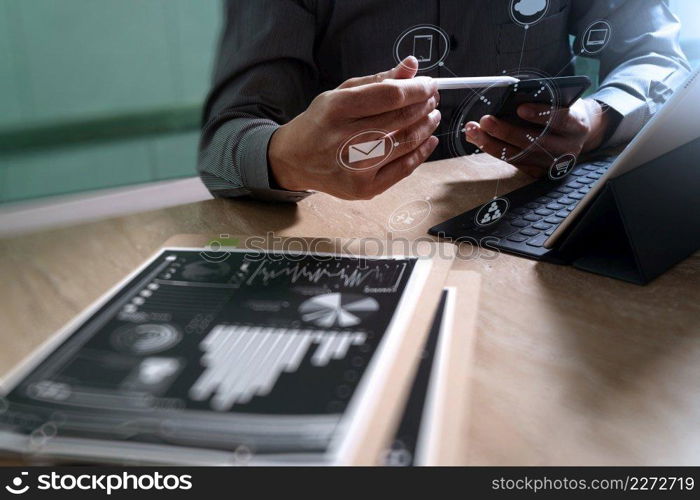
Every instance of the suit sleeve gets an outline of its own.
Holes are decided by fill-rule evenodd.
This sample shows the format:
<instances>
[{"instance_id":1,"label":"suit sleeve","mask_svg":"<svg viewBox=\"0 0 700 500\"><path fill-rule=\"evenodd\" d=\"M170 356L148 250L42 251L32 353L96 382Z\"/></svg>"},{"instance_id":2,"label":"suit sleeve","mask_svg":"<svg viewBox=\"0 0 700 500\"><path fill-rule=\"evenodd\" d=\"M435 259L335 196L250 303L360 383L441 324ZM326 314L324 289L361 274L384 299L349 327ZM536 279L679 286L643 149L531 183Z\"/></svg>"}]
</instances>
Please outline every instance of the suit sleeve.
<instances>
[{"instance_id":1,"label":"suit sleeve","mask_svg":"<svg viewBox=\"0 0 700 500\"><path fill-rule=\"evenodd\" d=\"M225 25L216 59L213 86L205 104L199 150L198 170L202 180L215 197L252 196L258 198L281 201L298 201L309 194L305 192L293 192L277 189L270 182L267 155L269 141L276 129L306 109L316 92L318 85L318 75L313 61L315 18L314 11L299 0L228 0L225 4Z\"/></svg>"},{"instance_id":2,"label":"suit sleeve","mask_svg":"<svg viewBox=\"0 0 700 500\"><path fill-rule=\"evenodd\" d=\"M680 21L670 12L667 0L574 0L571 16L571 32L576 38L574 49L576 54L582 54L584 38L588 27L600 20L606 21L612 29L610 42L599 54L583 56L599 58L601 87L591 97L608 106L619 115L617 127L611 134L606 147L627 142L633 138L689 74L690 67L679 45Z\"/></svg>"}]
</instances>

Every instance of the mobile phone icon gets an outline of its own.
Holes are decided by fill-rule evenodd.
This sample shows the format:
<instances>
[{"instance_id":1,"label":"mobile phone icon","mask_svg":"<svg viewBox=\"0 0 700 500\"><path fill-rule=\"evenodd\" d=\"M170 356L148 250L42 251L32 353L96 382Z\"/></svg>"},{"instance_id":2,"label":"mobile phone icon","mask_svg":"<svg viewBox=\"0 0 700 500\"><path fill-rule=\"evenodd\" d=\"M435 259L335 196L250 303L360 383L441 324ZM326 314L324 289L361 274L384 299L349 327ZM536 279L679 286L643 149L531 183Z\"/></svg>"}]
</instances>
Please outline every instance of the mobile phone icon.
<instances>
[{"instance_id":1,"label":"mobile phone icon","mask_svg":"<svg viewBox=\"0 0 700 500\"><path fill-rule=\"evenodd\" d=\"M424 35L414 35L413 42L413 54L420 64L432 61L433 43L433 35L426 34Z\"/></svg>"}]
</instances>

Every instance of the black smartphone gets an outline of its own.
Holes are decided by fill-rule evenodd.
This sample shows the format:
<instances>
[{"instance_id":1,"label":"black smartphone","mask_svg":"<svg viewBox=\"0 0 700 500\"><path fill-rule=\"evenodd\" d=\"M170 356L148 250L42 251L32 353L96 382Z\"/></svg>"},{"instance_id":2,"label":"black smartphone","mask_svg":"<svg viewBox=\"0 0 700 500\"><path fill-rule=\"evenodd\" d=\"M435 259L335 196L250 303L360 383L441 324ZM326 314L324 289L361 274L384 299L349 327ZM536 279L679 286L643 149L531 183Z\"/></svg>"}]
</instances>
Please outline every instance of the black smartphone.
<instances>
[{"instance_id":1,"label":"black smartphone","mask_svg":"<svg viewBox=\"0 0 700 500\"><path fill-rule=\"evenodd\" d=\"M517 110L520 105L529 103L552 104L559 108L567 108L574 104L585 92L591 85L591 80L586 76L569 76L563 77L522 80L517 84L511 85L499 109L495 116L512 121L522 121L517 115Z\"/></svg>"}]
</instances>

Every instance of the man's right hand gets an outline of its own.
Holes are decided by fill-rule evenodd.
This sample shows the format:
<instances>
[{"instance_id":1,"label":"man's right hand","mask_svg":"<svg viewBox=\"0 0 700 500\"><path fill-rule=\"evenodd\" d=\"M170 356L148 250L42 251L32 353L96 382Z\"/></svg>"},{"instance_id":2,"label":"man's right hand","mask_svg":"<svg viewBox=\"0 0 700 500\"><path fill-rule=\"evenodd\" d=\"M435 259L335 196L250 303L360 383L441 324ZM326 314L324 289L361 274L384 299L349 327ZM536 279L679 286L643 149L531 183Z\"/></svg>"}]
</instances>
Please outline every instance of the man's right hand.
<instances>
[{"instance_id":1,"label":"man's right hand","mask_svg":"<svg viewBox=\"0 0 700 500\"><path fill-rule=\"evenodd\" d=\"M431 155L438 143L438 139L431 135L439 125L441 115L438 109L439 97L436 83L429 77L415 77L419 63L411 56L391 70L375 75L348 80L334 90L325 92L314 99L307 110L288 123L282 126L273 134L268 151L269 166L277 184L284 189L296 191L309 190L321 191L343 199L356 200L373 198L409 175ZM362 168L362 161L357 169L344 168L338 160L338 149L356 134L370 130L386 130L396 145L391 152L378 166Z\"/></svg>"}]
</instances>

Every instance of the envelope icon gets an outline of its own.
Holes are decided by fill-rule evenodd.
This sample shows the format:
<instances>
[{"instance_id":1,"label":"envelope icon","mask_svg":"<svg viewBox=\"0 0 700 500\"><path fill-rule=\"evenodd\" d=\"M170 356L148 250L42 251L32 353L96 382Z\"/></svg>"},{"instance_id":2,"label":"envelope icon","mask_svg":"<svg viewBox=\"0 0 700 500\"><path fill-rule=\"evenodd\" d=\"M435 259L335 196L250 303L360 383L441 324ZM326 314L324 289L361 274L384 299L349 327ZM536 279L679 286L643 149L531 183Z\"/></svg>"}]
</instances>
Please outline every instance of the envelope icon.
<instances>
[{"instance_id":1,"label":"envelope icon","mask_svg":"<svg viewBox=\"0 0 700 500\"><path fill-rule=\"evenodd\" d=\"M349 163L353 163L379 157L385 156L385 138L356 144L349 146Z\"/></svg>"}]
</instances>

